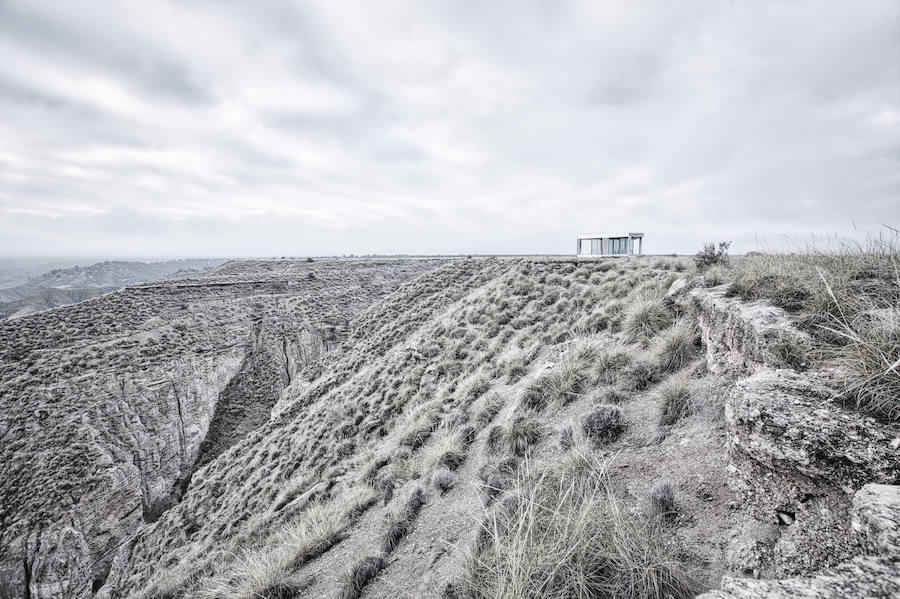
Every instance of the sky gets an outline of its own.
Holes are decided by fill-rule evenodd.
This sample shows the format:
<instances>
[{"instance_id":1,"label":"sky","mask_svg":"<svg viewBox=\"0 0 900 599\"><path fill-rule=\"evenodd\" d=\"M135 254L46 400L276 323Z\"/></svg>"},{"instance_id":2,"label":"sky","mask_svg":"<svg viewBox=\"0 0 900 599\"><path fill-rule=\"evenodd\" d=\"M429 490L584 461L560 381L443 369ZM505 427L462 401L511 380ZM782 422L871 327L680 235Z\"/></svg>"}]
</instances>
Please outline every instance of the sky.
<instances>
[{"instance_id":1,"label":"sky","mask_svg":"<svg viewBox=\"0 0 900 599\"><path fill-rule=\"evenodd\" d=\"M646 253L694 253L705 241L732 240L732 252L783 248L831 236L860 236L900 223L900 2L562 2L342 2L94 2L0 1L0 255L237 256L421 253L574 253L577 234L644 232Z\"/></svg>"}]
</instances>

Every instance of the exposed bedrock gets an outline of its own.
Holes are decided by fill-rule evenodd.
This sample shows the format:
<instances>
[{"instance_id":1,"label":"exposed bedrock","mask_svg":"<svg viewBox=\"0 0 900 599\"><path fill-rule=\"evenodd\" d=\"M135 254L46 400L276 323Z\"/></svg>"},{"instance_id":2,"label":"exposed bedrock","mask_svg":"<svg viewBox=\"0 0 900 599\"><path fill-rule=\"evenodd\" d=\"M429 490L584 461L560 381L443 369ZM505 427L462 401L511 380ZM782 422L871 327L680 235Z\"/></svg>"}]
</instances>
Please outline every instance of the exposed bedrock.
<instances>
[{"instance_id":1,"label":"exposed bedrock","mask_svg":"<svg viewBox=\"0 0 900 599\"><path fill-rule=\"evenodd\" d=\"M865 486L854 495L851 523L864 554L810 575L776 580L760 580L749 578L725 578L720 589L703 594L697 599L779 599L783 598L826 599L890 598L900 596L900 486L871 484Z\"/></svg>"},{"instance_id":2,"label":"exposed bedrock","mask_svg":"<svg viewBox=\"0 0 900 599\"><path fill-rule=\"evenodd\" d=\"M215 356L181 358L142 374L120 378L98 376L66 386L67 398L102 398L103 409L86 412L49 411L39 416L32 434L48 436L48 443L39 454L31 455L31 472L21 472L4 500L21 500L28 508L4 516L0 572L10 575L0 575L0 598L84 597L104 580L112 555L120 542L144 521L152 521L176 500L173 491L178 481L190 472L222 391L243 361L243 348L235 347ZM64 476L68 483L56 486L47 484L44 478ZM65 438L66 447L54 446L50 441ZM22 582L28 582L30 595L23 594ZM48 387L45 391L49 396L60 390Z\"/></svg>"},{"instance_id":3,"label":"exposed bedrock","mask_svg":"<svg viewBox=\"0 0 900 599\"><path fill-rule=\"evenodd\" d=\"M727 285L710 288L694 288L679 295L679 288L672 291L679 302L690 306L694 309L701 327L703 342L707 350L708 367L712 373L736 376L746 375L764 367L779 367L790 361L793 355L802 354L809 343L808 335L794 328L785 311L762 300L747 302L735 297L727 297ZM701 281L696 280L690 283L685 283L685 287L702 285Z\"/></svg>"},{"instance_id":4,"label":"exposed bedrock","mask_svg":"<svg viewBox=\"0 0 900 599\"><path fill-rule=\"evenodd\" d=\"M0 599L68 599L89 597L106 583L114 554L130 544L136 533L178 503L199 462L210 459L267 419L284 386L304 376L305 366L342 341L351 317L410 277L438 266L430 261L365 261L355 262L233 262L202 276L133 287L76 304L0 323Z\"/></svg>"}]
</instances>

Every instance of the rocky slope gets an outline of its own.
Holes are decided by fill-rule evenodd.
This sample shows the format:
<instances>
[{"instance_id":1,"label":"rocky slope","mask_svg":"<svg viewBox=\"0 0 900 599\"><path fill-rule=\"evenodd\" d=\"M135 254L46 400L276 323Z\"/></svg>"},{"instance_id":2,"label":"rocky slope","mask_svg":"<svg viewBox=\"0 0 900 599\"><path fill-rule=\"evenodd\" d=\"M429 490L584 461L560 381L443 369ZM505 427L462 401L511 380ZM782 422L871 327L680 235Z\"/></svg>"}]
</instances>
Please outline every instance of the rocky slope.
<instances>
[{"instance_id":1,"label":"rocky slope","mask_svg":"<svg viewBox=\"0 0 900 599\"><path fill-rule=\"evenodd\" d=\"M74 305L0 323L0 550L0 597L86 597L104 584L115 550L144 523L153 522L179 499L201 456L208 461L267 418L284 385L299 383L305 366L345 338L350 318L401 283L439 265L439 261L370 261L278 262L250 261L229 263L208 274L133 287Z\"/></svg>"}]
</instances>

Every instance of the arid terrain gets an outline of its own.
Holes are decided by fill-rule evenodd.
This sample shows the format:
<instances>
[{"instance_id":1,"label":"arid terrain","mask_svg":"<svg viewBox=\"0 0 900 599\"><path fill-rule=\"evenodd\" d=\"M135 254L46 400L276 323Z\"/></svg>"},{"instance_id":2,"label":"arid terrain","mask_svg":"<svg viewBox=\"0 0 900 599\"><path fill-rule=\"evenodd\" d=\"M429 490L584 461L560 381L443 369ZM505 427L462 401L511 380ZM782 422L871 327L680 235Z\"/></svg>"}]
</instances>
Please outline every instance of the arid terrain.
<instances>
[{"instance_id":1,"label":"arid terrain","mask_svg":"<svg viewBox=\"0 0 900 599\"><path fill-rule=\"evenodd\" d=\"M896 245L890 241L842 253L731 258L712 251L693 257L235 261L199 275L128 287L101 297L0 323L0 598L211 599L368 598L586 598L891 597L900 595L900 287Z\"/></svg>"},{"instance_id":2,"label":"arid terrain","mask_svg":"<svg viewBox=\"0 0 900 599\"><path fill-rule=\"evenodd\" d=\"M125 286L176 276L188 276L222 264L226 260L218 259L189 259L154 262L122 261L104 261L85 266L76 265L66 268L56 268L22 278L22 274L29 272L25 267L14 268L0 260L0 319L21 317L40 311L83 301L118 289Z\"/></svg>"}]
</instances>

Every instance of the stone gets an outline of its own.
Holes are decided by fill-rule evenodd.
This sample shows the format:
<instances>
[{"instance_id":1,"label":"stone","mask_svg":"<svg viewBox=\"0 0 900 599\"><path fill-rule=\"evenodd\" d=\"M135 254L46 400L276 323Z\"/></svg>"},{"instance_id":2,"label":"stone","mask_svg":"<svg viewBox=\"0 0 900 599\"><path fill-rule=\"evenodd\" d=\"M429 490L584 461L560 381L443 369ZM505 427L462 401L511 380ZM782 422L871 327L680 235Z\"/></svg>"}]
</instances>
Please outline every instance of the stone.
<instances>
[{"instance_id":1,"label":"stone","mask_svg":"<svg viewBox=\"0 0 900 599\"><path fill-rule=\"evenodd\" d=\"M900 485L867 484L854 495L851 511L852 517L852 529L857 534L864 551L870 554L883 555L900 559Z\"/></svg>"},{"instance_id":2,"label":"stone","mask_svg":"<svg viewBox=\"0 0 900 599\"><path fill-rule=\"evenodd\" d=\"M674 304L689 291L696 288L706 287L706 279L702 274L691 279L684 278L680 278L673 281L663 298L663 303L670 305Z\"/></svg>"}]
</instances>

